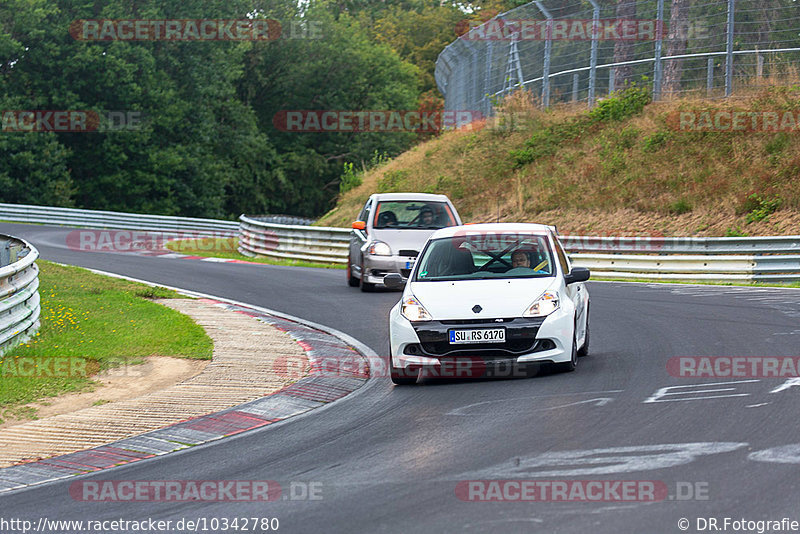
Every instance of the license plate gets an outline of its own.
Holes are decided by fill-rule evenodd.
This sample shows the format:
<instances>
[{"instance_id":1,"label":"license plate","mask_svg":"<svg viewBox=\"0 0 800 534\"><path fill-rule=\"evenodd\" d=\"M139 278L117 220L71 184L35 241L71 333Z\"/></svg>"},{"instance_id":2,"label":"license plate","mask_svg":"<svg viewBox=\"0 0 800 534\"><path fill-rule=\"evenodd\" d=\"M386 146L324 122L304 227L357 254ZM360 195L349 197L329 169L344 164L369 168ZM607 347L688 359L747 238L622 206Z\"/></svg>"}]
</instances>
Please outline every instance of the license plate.
<instances>
[{"instance_id":1,"label":"license plate","mask_svg":"<svg viewBox=\"0 0 800 534\"><path fill-rule=\"evenodd\" d=\"M408 270L412 269L415 263L415 261L407 261L406 263L406 267L404 267Z\"/></svg>"},{"instance_id":2,"label":"license plate","mask_svg":"<svg viewBox=\"0 0 800 534\"><path fill-rule=\"evenodd\" d=\"M505 343L505 329L473 329L469 330L449 330L449 340L450 344L467 344L490 343Z\"/></svg>"}]
</instances>

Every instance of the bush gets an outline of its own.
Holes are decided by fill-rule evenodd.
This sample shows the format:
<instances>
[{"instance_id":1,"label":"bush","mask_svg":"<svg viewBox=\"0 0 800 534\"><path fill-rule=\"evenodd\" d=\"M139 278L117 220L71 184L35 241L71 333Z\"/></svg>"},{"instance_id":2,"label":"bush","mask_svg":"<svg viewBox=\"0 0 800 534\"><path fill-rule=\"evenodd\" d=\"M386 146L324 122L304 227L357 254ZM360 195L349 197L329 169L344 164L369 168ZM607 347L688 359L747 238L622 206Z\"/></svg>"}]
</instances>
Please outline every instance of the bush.
<instances>
[{"instance_id":1,"label":"bush","mask_svg":"<svg viewBox=\"0 0 800 534\"><path fill-rule=\"evenodd\" d=\"M688 201L684 199L680 199L670 205L669 210L672 213L678 215L684 214L692 211L692 205Z\"/></svg>"},{"instance_id":2,"label":"bush","mask_svg":"<svg viewBox=\"0 0 800 534\"><path fill-rule=\"evenodd\" d=\"M595 108L588 112L589 117L596 121L601 122L620 121L641 113L645 106L651 102L651 95L649 89L642 87L638 87L634 84L629 88L616 92L612 96L601 101Z\"/></svg>"},{"instance_id":3,"label":"bush","mask_svg":"<svg viewBox=\"0 0 800 534\"><path fill-rule=\"evenodd\" d=\"M648 137L644 141L641 149L645 152L654 152L664 146L670 137L670 133L665 131L659 131Z\"/></svg>"},{"instance_id":4,"label":"bush","mask_svg":"<svg viewBox=\"0 0 800 534\"><path fill-rule=\"evenodd\" d=\"M361 185L362 183L362 179L360 175L354 171L354 165L351 163L344 163L344 170L341 178L339 191L341 195Z\"/></svg>"},{"instance_id":5,"label":"bush","mask_svg":"<svg viewBox=\"0 0 800 534\"><path fill-rule=\"evenodd\" d=\"M744 207L747 212L746 220L748 224L755 222L766 220L770 215L779 209L781 202L779 198L771 198L773 199L764 198L757 194L753 194L749 196L744 204Z\"/></svg>"},{"instance_id":6,"label":"bush","mask_svg":"<svg viewBox=\"0 0 800 534\"><path fill-rule=\"evenodd\" d=\"M553 124L541 130L537 130L526 143L527 148L509 151L516 167L534 162L541 158L556 154L561 144L579 137L586 132L588 125L584 116L562 123Z\"/></svg>"}]
</instances>

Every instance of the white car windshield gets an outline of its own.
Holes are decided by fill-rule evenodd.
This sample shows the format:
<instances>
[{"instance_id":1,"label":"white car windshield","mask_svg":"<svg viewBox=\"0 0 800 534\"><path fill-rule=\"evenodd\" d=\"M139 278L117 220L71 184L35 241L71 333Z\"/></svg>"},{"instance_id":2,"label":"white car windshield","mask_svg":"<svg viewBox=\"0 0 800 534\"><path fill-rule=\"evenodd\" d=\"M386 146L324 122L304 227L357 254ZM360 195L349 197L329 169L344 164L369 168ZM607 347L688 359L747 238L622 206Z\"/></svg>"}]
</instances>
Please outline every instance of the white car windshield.
<instances>
[{"instance_id":1,"label":"white car windshield","mask_svg":"<svg viewBox=\"0 0 800 534\"><path fill-rule=\"evenodd\" d=\"M420 258L417 273L414 280L419 282L488 279L531 278L553 276L555 267L546 236L539 234L481 234L474 235L467 234L431 241Z\"/></svg>"},{"instance_id":2,"label":"white car windshield","mask_svg":"<svg viewBox=\"0 0 800 534\"><path fill-rule=\"evenodd\" d=\"M378 203L375 211L373 229L438 229L451 226L456 226L457 224L450 208L446 203L440 202L405 201L383 201Z\"/></svg>"}]
</instances>

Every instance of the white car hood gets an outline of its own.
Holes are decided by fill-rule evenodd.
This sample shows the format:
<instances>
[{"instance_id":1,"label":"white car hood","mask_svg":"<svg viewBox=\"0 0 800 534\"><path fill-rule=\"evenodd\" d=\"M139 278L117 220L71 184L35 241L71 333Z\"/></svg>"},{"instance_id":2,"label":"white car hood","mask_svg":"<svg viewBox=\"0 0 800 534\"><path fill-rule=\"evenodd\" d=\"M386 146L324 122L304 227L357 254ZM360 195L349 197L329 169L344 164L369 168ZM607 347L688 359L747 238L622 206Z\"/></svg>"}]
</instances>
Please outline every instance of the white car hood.
<instances>
[{"instance_id":1,"label":"white car hood","mask_svg":"<svg viewBox=\"0 0 800 534\"><path fill-rule=\"evenodd\" d=\"M555 277L511 279L429 282L411 282L405 295L412 293L432 316L434 320L497 318L519 317L539 296L555 284ZM478 304L482 309L479 313L475 313L472 308Z\"/></svg>"},{"instance_id":2,"label":"white car hood","mask_svg":"<svg viewBox=\"0 0 800 534\"><path fill-rule=\"evenodd\" d=\"M393 255L398 255L398 250L413 250L420 252L428 239L436 230L430 229L373 229L370 233L371 240L376 240L385 242L390 246Z\"/></svg>"}]
</instances>

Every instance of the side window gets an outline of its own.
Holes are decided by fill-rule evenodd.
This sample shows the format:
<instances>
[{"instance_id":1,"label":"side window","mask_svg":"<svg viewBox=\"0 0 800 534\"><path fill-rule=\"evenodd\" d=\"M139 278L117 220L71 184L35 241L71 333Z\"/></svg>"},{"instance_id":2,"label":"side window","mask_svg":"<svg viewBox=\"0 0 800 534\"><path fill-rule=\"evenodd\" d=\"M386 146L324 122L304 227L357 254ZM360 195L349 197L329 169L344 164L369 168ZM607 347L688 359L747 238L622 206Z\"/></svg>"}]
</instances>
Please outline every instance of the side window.
<instances>
[{"instance_id":1,"label":"side window","mask_svg":"<svg viewBox=\"0 0 800 534\"><path fill-rule=\"evenodd\" d=\"M367 202L362 210L362 211L358 218L359 221L363 221L365 222L369 220L370 209L371 205L371 199L367 201Z\"/></svg>"},{"instance_id":2,"label":"side window","mask_svg":"<svg viewBox=\"0 0 800 534\"><path fill-rule=\"evenodd\" d=\"M556 250L563 274L567 274L571 272L571 266L566 254L559 240L553 235L553 239L556 245Z\"/></svg>"}]
</instances>

